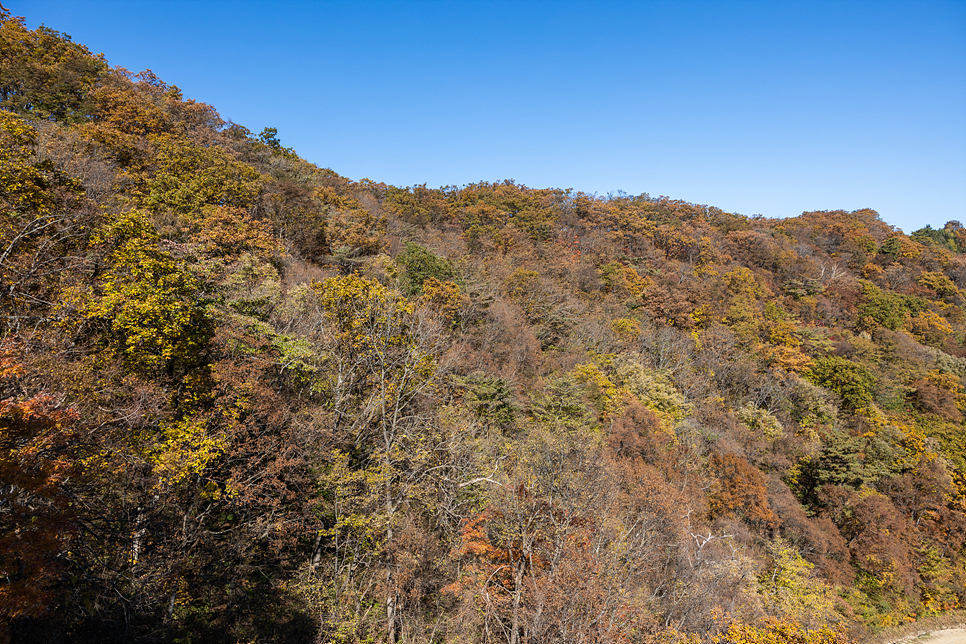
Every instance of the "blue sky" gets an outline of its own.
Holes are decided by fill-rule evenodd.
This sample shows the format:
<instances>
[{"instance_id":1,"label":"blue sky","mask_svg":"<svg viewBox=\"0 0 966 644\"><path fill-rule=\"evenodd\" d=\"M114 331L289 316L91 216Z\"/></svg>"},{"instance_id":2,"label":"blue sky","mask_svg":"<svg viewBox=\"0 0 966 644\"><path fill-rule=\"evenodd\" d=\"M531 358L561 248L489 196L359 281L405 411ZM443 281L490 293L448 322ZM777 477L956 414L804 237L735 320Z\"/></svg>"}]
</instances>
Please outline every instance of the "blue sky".
<instances>
[{"instance_id":1,"label":"blue sky","mask_svg":"<svg viewBox=\"0 0 966 644\"><path fill-rule=\"evenodd\" d=\"M115 0L0 0L13 14L68 34L114 64L136 71L148 68L191 98L212 104L224 117L255 131L276 126L279 139L310 161L354 179L368 178L400 186L426 183L431 187L508 179L533 187L570 188L584 192L665 195L748 215L786 218L810 210L875 208L884 220L907 231L956 219L966 222L966 0L864 1L719 0L617 1L363 1L355 2Z\"/></svg>"}]
</instances>

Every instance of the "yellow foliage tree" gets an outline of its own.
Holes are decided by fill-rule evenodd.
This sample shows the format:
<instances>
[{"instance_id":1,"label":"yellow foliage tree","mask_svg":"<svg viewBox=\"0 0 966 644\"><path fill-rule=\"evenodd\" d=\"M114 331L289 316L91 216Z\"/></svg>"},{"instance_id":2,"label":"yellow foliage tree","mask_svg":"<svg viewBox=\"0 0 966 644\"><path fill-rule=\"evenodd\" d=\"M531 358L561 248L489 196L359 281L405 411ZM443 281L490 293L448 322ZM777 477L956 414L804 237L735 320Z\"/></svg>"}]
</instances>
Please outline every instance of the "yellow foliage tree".
<instances>
[{"instance_id":1,"label":"yellow foliage tree","mask_svg":"<svg viewBox=\"0 0 966 644\"><path fill-rule=\"evenodd\" d=\"M103 325L107 333L109 352L118 352L131 371L149 373L197 363L203 348L213 333L213 322L203 300L202 282L169 254L160 250L156 233L145 215L138 211L132 211L118 216L98 234L97 239L114 244L109 266L102 276L96 292L67 294L68 301L80 299L85 318L89 321Z\"/></svg>"},{"instance_id":2,"label":"yellow foliage tree","mask_svg":"<svg viewBox=\"0 0 966 644\"><path fill-rule=\"evenodd\" d=\"M927 309L919 312L914 316L908 319L906 326L911 333L924 344L940 348L944 346L946 341L953 333L953 328L943 316Z\"/></svg>"},{"instance_id":3,"label":"yellow foliage tree","mask_svg":"<svg viewBox=\"0 0 966 644\"><path fill-rule=\"evenodd\" d=\"M759 592L766 608L770 614L792 620L810 628L835 622L835 590L813 575L813 564L807 561L793 548L779 538L766 544L769 565L759 576Z\"/></svg>"}]
</instances>

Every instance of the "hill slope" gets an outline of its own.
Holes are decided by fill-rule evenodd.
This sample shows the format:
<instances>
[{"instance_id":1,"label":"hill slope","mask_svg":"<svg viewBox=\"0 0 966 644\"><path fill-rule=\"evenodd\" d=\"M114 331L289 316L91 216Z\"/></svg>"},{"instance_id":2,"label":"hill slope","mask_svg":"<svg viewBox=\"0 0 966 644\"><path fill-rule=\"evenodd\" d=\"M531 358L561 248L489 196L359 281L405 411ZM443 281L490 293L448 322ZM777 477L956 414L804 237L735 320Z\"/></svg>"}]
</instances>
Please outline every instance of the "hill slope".
<instances>
[{"instance_id":1,"label":"hill slope","mask_svg":"<svg viewBox=\"0 0 966 644\"><path fill-rule=\"evenodd\" d=\"M609 198L503 182L434 189L352 181L303 161L268 128L257 136L150 74L114 69L65 36L2 14L0 29L0 327L0 611L9 641L352 641L461 642L842 641L966 601L966 404L965 229L957 222L903 236L870 210L815 212L777 222L649 195Z\"/></svg>"}]
</instances>

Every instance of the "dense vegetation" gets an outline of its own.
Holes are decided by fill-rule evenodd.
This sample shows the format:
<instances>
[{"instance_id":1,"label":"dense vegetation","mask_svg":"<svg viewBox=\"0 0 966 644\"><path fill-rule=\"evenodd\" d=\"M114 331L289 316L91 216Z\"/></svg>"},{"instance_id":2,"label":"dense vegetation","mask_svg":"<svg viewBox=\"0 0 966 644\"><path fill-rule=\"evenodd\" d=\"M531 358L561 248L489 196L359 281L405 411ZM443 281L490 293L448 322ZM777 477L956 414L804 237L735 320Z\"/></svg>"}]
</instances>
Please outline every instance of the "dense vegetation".
<instances>
[{"instance_id":1,"label":"dense vegetation","mask_svg":"<svg viewBox=\"0 0 966 644\"><path fill-rule=\"evenodd\" d=\"M0 641L42 642L841 642L966 603L966 315L966 229L957 222L905 236L869 210L807 213L786 221L752 218L662 197L599 196L501 182L435 189L355 182L305 162L267 129L257 136L150 74L114 69L70 38L0 14Z\"/></svg>"}]
</instances>

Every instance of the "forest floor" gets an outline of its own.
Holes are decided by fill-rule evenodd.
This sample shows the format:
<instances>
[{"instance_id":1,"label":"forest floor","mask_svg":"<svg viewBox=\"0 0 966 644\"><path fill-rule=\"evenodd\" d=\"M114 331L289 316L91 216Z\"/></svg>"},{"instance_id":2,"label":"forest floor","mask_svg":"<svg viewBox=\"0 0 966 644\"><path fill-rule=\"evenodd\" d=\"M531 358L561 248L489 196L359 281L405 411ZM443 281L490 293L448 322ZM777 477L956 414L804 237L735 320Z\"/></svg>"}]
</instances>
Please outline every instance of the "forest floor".
<instances>
[{"instance_id":1,"label":"forest floor","mask_svg":"<svg viewBox=\"0 0 966 644\"><path fill-rule=\"evenodd\" d=\"M943 613L926 617L916 622L902 625L888 629L872 637L861 640L863 644L966 644L966 611L954 610Z\"/></svg>"},{"instance_id":2,"label":"forest floor","mask_svg":"<svg viewBox=\"0 0 966 644\"><path fill-rule=\"evenodd\" d=\"M958 628L954 629L947 629L934 631L917 635L910 635L900 639L895 640L895 644L966 644L966 628Z\"/></svg>"}]
</instances>

